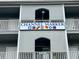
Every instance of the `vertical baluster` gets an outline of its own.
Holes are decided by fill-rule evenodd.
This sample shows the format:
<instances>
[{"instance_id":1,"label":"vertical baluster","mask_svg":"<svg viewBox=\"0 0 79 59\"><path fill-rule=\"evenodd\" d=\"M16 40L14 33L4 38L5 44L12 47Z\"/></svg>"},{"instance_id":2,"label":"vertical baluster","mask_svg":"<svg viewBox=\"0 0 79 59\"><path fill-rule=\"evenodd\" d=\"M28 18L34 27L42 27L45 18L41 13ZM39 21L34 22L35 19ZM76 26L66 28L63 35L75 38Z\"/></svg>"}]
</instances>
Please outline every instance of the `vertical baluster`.
<instances>
[{"instance_id":1,"label":"vertical baluster","mask_svg":"<svg viewBox=\"0 0 79 59\"><path fill-rule=\"evenodd\" d=\"M21 53L22 57L21 59L23 59L23 52Z\"/></svg>"}]
</instances>

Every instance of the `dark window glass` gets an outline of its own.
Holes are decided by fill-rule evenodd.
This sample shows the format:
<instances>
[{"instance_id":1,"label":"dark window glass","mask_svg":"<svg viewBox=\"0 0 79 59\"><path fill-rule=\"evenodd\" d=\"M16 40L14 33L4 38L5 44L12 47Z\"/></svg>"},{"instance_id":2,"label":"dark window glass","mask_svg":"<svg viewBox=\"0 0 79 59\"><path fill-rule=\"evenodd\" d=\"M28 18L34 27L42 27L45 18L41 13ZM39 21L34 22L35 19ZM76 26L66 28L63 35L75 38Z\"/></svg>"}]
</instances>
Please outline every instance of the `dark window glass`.
<instances>
[{"instance_id":1,"label":"dark window glass","mask_svg":"<svg viewBox=\"0 0 79 59\"><path fill-rule=\"evenodd\" d=\"M48 20L49 18L49 10L48 9L40 8L41 9L37 9L35 12L35 19L38 20Z\"/></svg>"},{"instance_id":2,"label":"dark window glass","mask_svg":"<svg viewBox=\"0 0 79 59\"><path fill-rule=\"evenodd\" d=\"M39 38L35 40L35 51L50 51L50 40L46 38Z\"/></svg>"}]
</instances>

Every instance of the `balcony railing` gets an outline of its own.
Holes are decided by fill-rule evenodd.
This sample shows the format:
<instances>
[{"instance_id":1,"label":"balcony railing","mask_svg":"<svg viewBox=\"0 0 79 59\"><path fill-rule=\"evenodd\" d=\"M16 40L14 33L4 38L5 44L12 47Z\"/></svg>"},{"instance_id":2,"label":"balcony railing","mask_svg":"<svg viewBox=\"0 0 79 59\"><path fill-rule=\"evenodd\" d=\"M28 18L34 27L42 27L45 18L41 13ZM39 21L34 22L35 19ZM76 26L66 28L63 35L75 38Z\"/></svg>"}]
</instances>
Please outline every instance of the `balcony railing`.
<instances>
[{"instance_id":1,"label":"balcony railing","mask_svg":"<svg viewBox=\"0 0 79 59\"><path fill-rule=\"evenodd\" d=\"M54 53L50 52L26 52L28 53L24 52L20 52L19 55L19 59L52 59L50 58L55 59L67 59L67 53L65 52L52 52Z\"/></svg>"},{"instance_id":2,"label":"balcony railing","mask_svg":"<svg viewBox=\"0 0 79 59\"><path fill-rule=\"evenodd\" d=\"M0 59L17 59L17 53L15 52L0 52Z\"/></svg>"},{"instance_id":3,"label":"balcony railing","mask_svg":"<svg viewBox=\"0 0 79 59\"><path fill-rule=\"evenodd\" d=\"M18 20L0 20L0 31L18 31Z\"/></svg>"},{"instance_id":4,"label":"balcony railing","mask_svg":"<svg viewBox=\"0 0 79 59\"><path fill-rule=\"evenodd\" d=\"M68 59L67 56L67 52L20 52L19 54L19 58L18 59L52 59L50 58L55 59ZM17 59L17 53L18 52L0 52L0 59ZM70 58L69 56L69 59L79 59L79 51L70 51L69 54Z\"/></svg>"},{"instance_id":5,"label":"balcony railing","mask_svg":"<svg viewBox=\"0 0 79 59\"><path fill-rule=\"evenodd\" d=\"M70 51L69 56L70 54L70 59L79 59L79 51Z\"/></svg>"},{"instance_id":6,"label":"balcony railing","mask_svg":"<svg viewBox=\"0 0 79 59\"><path fill-rule=\"evenodd\" d=\"M79 19L66 19L66 29L69 30L79 30Z\"/></svg>"}]
</instances>

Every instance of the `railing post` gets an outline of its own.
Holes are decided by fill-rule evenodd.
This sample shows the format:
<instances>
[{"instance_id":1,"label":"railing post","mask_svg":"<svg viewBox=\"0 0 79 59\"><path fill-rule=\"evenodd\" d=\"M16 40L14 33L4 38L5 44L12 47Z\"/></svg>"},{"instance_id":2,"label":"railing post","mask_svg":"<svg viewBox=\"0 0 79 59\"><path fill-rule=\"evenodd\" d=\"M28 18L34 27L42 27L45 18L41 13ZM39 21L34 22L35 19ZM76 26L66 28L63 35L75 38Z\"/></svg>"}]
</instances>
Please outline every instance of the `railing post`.
<instances>
[{"instance_id":1,"label":"railing post","mask_svg":"<svg viewBox=\"0 0 79 59\"><path fill-rule=\"evenodd\" d=\"M35 59L35 54L37 53L33 52L33 59Z\"/></svg>"},{"instance_id":2,"label":"railing post","mask_svg":"<svg viewBox=\"0 0 79 59\"><path fill-rule=\"evenodd\" d=\"M70 59L70 53L71 52L67 51L67 59Z\"/></svg>"},{"instance_id":3,"label":"railing post","mask_svg":"<svg viewBox=\"0 0 79 59\"><path fill-rule=\"evenodd\" d=\"M50 59L53 59L53 52L50 52Z\"/></svg>"}]
</instances>

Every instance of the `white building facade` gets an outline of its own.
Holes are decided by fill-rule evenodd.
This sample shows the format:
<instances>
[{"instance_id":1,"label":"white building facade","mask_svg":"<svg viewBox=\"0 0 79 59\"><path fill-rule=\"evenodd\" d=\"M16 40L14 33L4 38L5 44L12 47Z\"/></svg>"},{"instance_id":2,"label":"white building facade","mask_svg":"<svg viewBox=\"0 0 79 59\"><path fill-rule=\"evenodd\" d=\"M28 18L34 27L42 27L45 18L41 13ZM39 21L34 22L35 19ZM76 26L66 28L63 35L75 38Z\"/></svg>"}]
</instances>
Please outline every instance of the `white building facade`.
<instances>
[{"instance_id":1,"label":"white building facade","mask_svg":"<svg viewBox=\"0 0 79 59\"><path fill-rule=\"evenodd\" d=\"M0 0L0 59L78 59L79 57L79 1L75 0L39 0L41 1L37 0L10 0L4 1L6 0Z\"/></svg>"}]
</instances>

